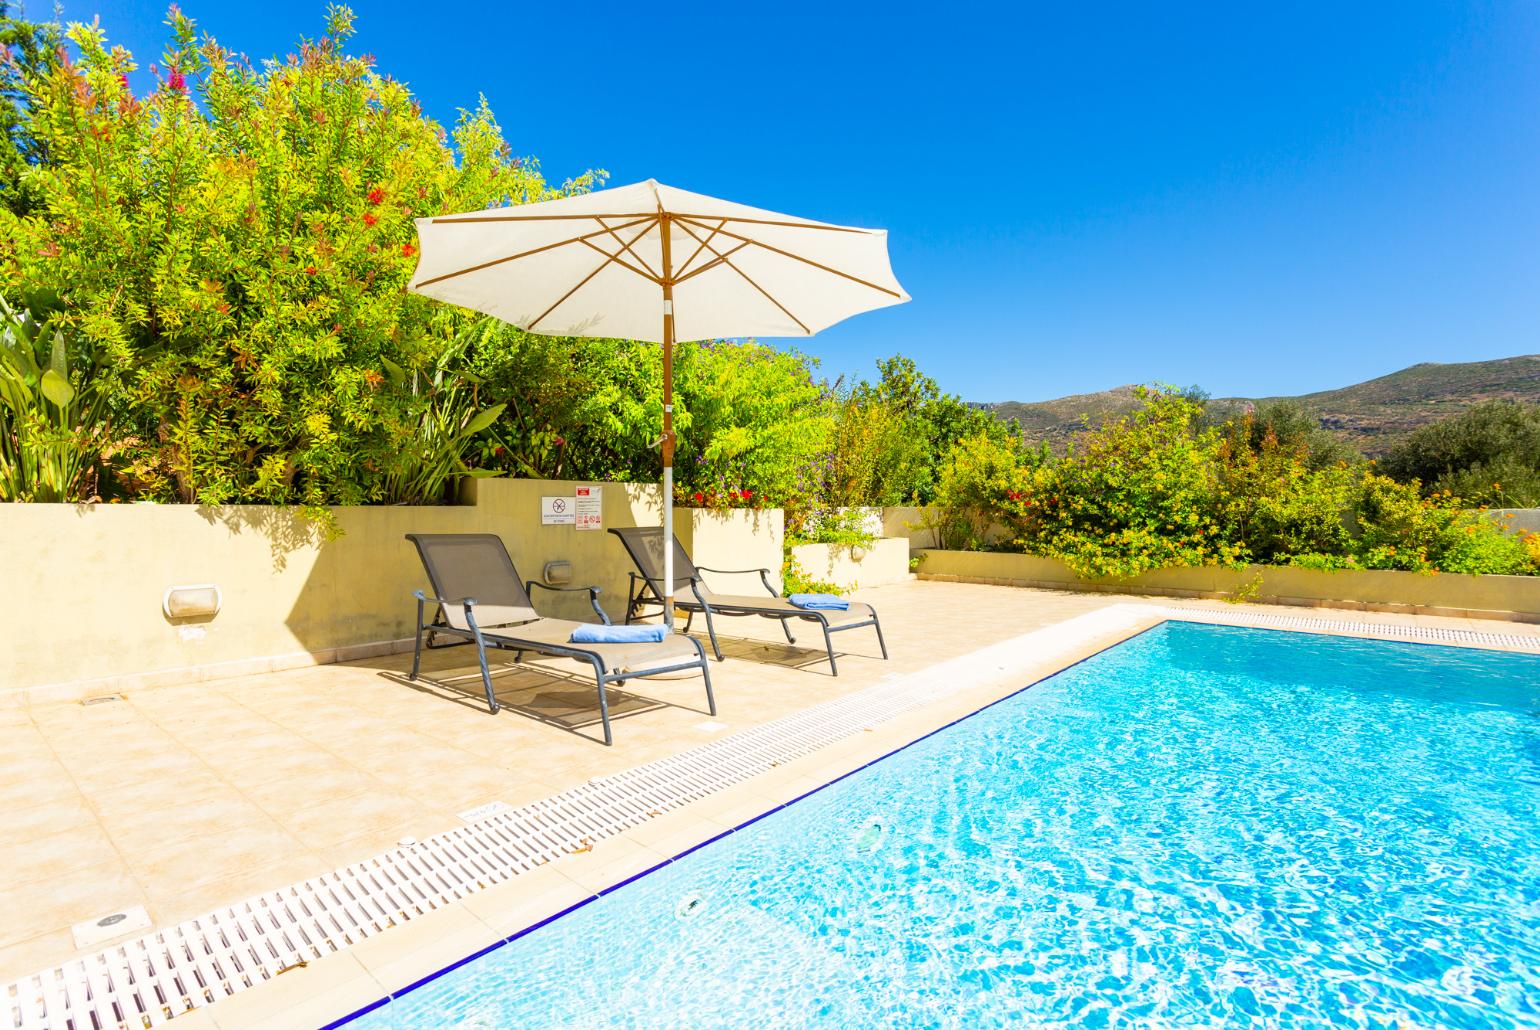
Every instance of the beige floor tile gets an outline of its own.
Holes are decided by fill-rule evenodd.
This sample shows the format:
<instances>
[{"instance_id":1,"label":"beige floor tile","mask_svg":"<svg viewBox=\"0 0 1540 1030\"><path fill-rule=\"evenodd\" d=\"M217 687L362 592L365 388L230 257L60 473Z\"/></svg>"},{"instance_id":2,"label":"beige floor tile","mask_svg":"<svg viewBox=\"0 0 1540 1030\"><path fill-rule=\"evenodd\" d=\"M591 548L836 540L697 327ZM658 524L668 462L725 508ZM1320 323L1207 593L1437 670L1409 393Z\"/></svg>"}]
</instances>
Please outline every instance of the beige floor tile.
<instances>
[{"instance_id":1,"label":"beige floor tile","mask_svg":"<svg viewBox=\"0 0 1540 1030\"><path fill-rule=\"evenodd\" d=\"M152 917L158 925L173 925L236 904L249 898L324 874L332 868L323 858L306 853L273 856L262 863L235 874L185 888L155 880L148 889Z\"/></svg>"},{"instance_id":2,"label":"beige floor tile","mask_svg":"<svg viewBox=\"0 0 1540 1030\"><path fill-rule=\"evenodd\" d=\"M46 891L46 882L57 876L69 876L86 871L103 870L119 873L124 867L121 858L105 834L94 823L49 836L33 838L25 841L9 837L0 838L0 890L37 884Z\"/></svg>"},{"instance_id":3,"label":"beige floor tile","mask_svg":"<svg viewBox=\"0 0 1540 1030\"><path fill-rule=\"evenodd\" d=\"M151 814L167 809L182 809L216 802L231 797L231 785L206 770L200 774L149 781L131 781L119 786L86 785L91 804L95 811L114 823L122 819L141 821L149 819Z\"/></svg>"},{"instance_id":4,"label":"beige floor tile","mask_svg":"<svg viewBox=\"0 0 1540 1030\"><path fill-rule=\"evenodd\" d=\"M0 983L7 983L28 976L57 963L75 952L71 930L64 928L9 944L0 946Z\"/></svg>"},{"instance_id":5,"label":"beige floor tile","mask_svg":"<svg viewBox=\"0 0 1540 1030\"><path fill-rule=\"evenodd\" d=\"M14 843L22 843L70 831L97 831L96 815L79 794L74 798L21 808L4 810L5 840Z\"/></svg>"},{"instance_id":6,"label":"beige floor tile","mask_svg":"<svg viewBox=\"0 0 1540 1030\"><path fill-rule=\"evenodd\" d=\"M305 856L309 851L292 836L267 823L225 828L216 835L187 838L169 843L158 849L127 852L123 856L128 868L145 888L146 894L156 901L177 897L204 885L231 878L231 871L261 869L297 856ZM273 889L285 885L280 881L269 884Z\"/></svg>"},{"instance_id":7,"label":"beige floor tile","mask_svg":"<svg viewBox=\"0 0 1540 1030\"><path fill-rule=\"evenodd\" d=\"M428 827L434 827L433 833L453 825L448 818L401 794L385 791L371 791L299 809L287 815L282 825L303 844L319 852L358 838L383 831L394 832L403 825L420 826L422 838L429 835Z\"/></svg>"},{"instance_id":8,"label":"beige floor tile","mask_svg":"<svg viewBox=\"0 0 1540 1030\"><path fill-rule=\"evenodd\" d=\"M618 836L592 842L590 851L569 853L553 860L549 866L574 881L581 888L596 893L605 891L633 876L666 861L667 857L626 837Z\"/></svg>"},{"instance_id":9,"label":"beige floor tile","mask_svg":"<svg viewBox=\"0 0 1540 1030\"><path fill-rule=\"evenodd\" d=\"M116 846L130 860L144 854L214 842L246 829L276 829L274 821L255 804L238 796L231 795L199 804L137 812L131 809L102 810L100 814L102 824Z\"/></svg>"},{"instance_id":10,"label":"beige floor tile","mask_svg":"<svg viewBox=\"0 0 1540 1030\"><path fill-rule=\"evenodd\" d=\"M82 794L68 774L57 764L38 763L30 769L0 780L0 813L44 805L74 806L81 800Z\"/></svg>"},{"instance_id":11,"label":"beige floor tile","mask_svg":"<svg viewBox=\"0 0 1540 1030\"><path fill-rule=\"evenodd\" d=\"M138 882L120 868L103 867L53 876L43 885L33 884L0 890L0 911L5 915L0 921L0 945L7 945L68 929L73 924L139 904L145 904L147 900Z\"/></svg>"},{"instance_id":12,"label":"beige floor tile","mask_svg":"<svg viewBox=\"0 0 1540 1030\"><path fill-rule=\"evenodd\" d=\"M112 751L86 752L75 755L61 755L61 760L72 778L84 789L114 789L132 784L161 783L200 779L209 773L209 766L179 747L173 746L117 753Z\"/></svg>"},{"instance_id":13,"label":"beige floor tile","mask_svg":"<svg viewBox=\"0 0 1540 1030\"><path fill-rule=\"evenodd\" d=\"M237 781L233 784L244 796L282 823L299 810L372 792L388 792L390 787L378 778L347 766L331 767L297 781L292 778L267 779L255 782Z\"/></svg>"}]
</instances>

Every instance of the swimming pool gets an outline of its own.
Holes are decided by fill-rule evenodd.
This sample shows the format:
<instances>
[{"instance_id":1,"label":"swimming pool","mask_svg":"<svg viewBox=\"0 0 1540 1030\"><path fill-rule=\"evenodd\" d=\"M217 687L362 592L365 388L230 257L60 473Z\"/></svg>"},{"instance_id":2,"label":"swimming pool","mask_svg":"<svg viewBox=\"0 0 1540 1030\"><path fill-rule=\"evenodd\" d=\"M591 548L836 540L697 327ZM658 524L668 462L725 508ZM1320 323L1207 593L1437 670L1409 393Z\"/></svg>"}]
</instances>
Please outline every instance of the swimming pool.
<instances>
[{"instance_id":1,"label":"swimming pool","mask_svg":"<svg viewBox=\"0 0 1540 1030\"><path fill-rule=\"evenodd\" d=\"M1169 622L1048 679L355 1018L351 1028L654 1026L1085 1025L1185 1026L1224 1023L1482 1026L1540 1024L1540 657Z\"/></svg>"}]
</instances>

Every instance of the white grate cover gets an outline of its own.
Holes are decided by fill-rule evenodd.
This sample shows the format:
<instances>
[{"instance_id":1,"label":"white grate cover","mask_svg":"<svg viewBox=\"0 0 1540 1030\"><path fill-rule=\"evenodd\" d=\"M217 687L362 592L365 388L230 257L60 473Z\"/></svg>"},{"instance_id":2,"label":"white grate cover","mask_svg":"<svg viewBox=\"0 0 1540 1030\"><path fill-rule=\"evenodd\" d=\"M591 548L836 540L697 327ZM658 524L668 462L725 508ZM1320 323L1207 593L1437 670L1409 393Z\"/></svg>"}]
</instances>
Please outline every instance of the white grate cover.
<instances>
[{"instance_id":1,"label":"white grate cover","mask_svg":"<svg viewBox=\"0 0 1540 1030\"><path fill-rule=\"evenodd\" d=\"M1124 603L1112 605L909 675L890 677L871 687L739 733L421 841L148 934L7 985L0 994L14 1030L97 1030L152 1027L272 978L293 965L317 959L523 872L584 844L609 836L935 700L984 675L1073 652L1093 640L1170 619L1540 652L1540 637L1288 615Z\"/></svg>"}]
</instances>

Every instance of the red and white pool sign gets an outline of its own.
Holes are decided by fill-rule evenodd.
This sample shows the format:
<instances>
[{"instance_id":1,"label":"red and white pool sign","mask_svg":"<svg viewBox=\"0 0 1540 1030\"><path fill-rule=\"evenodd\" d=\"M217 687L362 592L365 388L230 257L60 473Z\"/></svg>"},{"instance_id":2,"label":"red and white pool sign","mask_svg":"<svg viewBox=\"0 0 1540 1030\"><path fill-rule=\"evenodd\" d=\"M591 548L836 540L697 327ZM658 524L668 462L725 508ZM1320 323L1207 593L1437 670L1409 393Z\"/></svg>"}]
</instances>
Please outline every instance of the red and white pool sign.
<instances>
[{"instance_id":1,"label":"red and white pool sign","mask_svg":"<svg viewBox=\"0 0 1540 1030\"><path fill-rule=\"evenodd\" d=\"M576 486L575 491L575 521L577 530L602 530L602 486Z\"/></svg>"}]
</instances>

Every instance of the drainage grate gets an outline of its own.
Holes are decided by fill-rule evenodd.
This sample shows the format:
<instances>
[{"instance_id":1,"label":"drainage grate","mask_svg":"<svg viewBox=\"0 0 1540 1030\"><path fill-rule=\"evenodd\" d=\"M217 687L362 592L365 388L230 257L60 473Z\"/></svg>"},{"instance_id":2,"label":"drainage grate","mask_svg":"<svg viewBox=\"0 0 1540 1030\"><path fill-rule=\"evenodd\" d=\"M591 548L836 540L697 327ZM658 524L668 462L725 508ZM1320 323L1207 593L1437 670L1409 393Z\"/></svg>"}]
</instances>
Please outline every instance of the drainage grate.
<instances>
[{"instance_id":1,"label":"drainage grate","mask_svg":"<svg viewBox=\"0 0 1540 1030\"><path fill-rule=\"evenodd\" d=\"M1517 634L1447 628L1434 626L1363 622L1337 618L1298 616L1204 608L1187 608L1167 606L1156 609L1171 619L1263 628L1274 628L1391 640L1435 643L1540 653L1540 634Z\"/></svg>"},{"instance_id":2,"label":"drainage grate","mask_svg":"<svg viewBox=\"0 0 1540 1030\"><path fill-rule=\"evenodd\" d=\"M479 817L474 823L103 950L9 985L0 992L12 1028L67 1030L156 1026L184 1012L210 1004L549 861L794 759L945 696L963 685L1021 662L1067 655L1110 632L1135 630L1153 617L1540 651L1539 637L1231 611L1123 603L1092 612L909 675L892 676L864 690L522 807Z\"/></svg>"}]
</instances>

